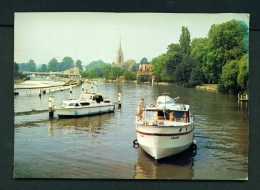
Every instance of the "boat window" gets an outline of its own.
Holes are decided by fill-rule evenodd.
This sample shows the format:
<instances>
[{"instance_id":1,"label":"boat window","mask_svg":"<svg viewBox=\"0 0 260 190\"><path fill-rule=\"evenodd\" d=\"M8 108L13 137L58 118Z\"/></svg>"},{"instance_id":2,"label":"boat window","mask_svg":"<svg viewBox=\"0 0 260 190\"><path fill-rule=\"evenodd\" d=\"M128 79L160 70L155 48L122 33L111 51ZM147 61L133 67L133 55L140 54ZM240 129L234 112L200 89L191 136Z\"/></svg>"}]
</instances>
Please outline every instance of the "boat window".
<instances>
[{"instance_id":1,"label":"boat window","mask_svg":"<svg viewBox=\"0 0 260 190\"><path fill-rule=\"evenodd\" d=\"M75 105L76 107L80 105L78 104L77 102Z\"/></svg>"},{"instance_id":2,"label":"boat window","mask_svg":"<svg viewBox=\"0 0 260 190\"><path fill-rule=\"evenodd\" d=\"M67 106L75 106L75 103L71 103Z\"/></svg>"},{"instance_id":3,"label":"boat window","mask_svg":"<svg viewBox=\"0 0 260 190\"><path fill-rule=\"evenodd\" d=\"M95 96L95 99L97 103L100 103L100 97L99 96Z\"/></svg>"},{"instance_id":4,"label":"boat window","mask_svg":"<svg viewBox=\"0 0 260 190\"><path fill-rule=\"evenodd\" d=\"M145 118L148 119L154 119L155 117L155 113L157 112L153 111L146 111L145 114Z\"/></svg>"},{"instance_id":5,"label":"boat window","mask_svg":"<svg viewBox=\"0 0 260 190\"><path fill-rule=\"evenodd\" d=\"M179 120L183 118L184 118L184 112L180 111L175 111L174 113L174 117L178 120Z\"/></svg>"},{"instance_id":6,"label":"boat window","mask_svg":"<svg viewBox=\"0 0 260 190\"><path fill-rule=\"evenodd\" d=\"M62 107L66 107L67 105L68 104L64 103L63 102Z\"/></svg>"},{"instance_id":7,"label":"boat window","mask_svg":"<svg viewBox=\"0 0 260 190\"><path fill-rule=\"evenodd\" d=\"M87 106L91 104L87 102L86 102L80 104L83 106Z\"/></svg>"},{"instance_id":8,"label":"boat window","mask_svg":"<svg viewBox=\"0 0 260 190\"><path fill-rule=\"evenodd\" d=\"M165 111L166 112L162 111L158 111L158 119L169 119L169 113Z\"/></svg>"}]
</instances>

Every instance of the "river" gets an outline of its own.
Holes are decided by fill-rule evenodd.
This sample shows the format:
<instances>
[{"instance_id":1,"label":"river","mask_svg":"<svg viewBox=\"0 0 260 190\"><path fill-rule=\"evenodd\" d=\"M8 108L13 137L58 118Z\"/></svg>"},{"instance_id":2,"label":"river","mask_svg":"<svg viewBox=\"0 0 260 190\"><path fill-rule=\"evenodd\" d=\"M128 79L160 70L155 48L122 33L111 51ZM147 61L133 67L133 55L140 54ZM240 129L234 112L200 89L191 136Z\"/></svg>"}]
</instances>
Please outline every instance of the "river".
<instances>
[{"instance_id":1,"label":"river","mask_svg":"<svg viewBox=\"0 0 260 190\"><path fill-rule=\"evenodd\" d=\"M248 178L248 156L249 132L248 109L246 103L239 105L236 96L222 94L212 91L201 90L193 88L184 88L173 85L157 85L126 83L112 83L98 82L98 90L117 102L117 96L120 91L122 107L113 113L72 119L59 119L54 113L54 119L49 120L48 112L39 114L19 116L14 117L15 122L14 163L14 178L72 178L103 179L172 179L213 180L244 180ZM156 162L140 148L133 148L133 142L136 138L134 122L138 100L145 98L145 104L154 103L158 95L165 91L170 92L172 97L180 96L178 103L190 104L191 110L195 116L195 138L197 142L197 153L193 154L187 152L167 158L161 162ZM48 92L40 98L36 90L29 94L27 90L20 90L19 96L14 97L14 112L27 111L34 109L48 109L48 96L53 96L55 100L55 106L60 105L63 99L68 99L70 95L68 90ZM73 88L72 97L77 99L81 91L81 86Z\"/></svg>"}]
</instances>

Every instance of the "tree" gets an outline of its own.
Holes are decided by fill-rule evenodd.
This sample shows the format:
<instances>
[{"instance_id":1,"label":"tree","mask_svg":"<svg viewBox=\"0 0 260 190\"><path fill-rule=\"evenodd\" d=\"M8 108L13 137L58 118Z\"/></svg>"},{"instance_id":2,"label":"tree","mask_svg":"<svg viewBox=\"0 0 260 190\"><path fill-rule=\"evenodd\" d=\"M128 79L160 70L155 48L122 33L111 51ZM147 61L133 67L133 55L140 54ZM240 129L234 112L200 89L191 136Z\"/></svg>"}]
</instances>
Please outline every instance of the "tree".
<instances>
[{"instance_id":1,"label":"tree","mask_svg":"<svg viewBox=\"0 0 260 190\"><path fill-rule=\"evenodd\" d=\"M14 71L16 74L19 70L19 66L15 61L14 63Z\"/></svg>"},{"instance_id":2,"label":"tree","mask_svg":"<svg viewBox=\"0 0 260 190\"><path fill-rule=\"evenodd\" d=\"M201 66L202 64L198 62L195 68L192 69L190 76L190 78L188 82L189 86L193 86L200 85L205 82L203 71L202 73Z\"/></svg>"},{"instance_id":3,"label":"tree","mask_svg":"<svg viewBox=\"0 0 260 190\"><path fill-rule=\"evenodd\" d=\"M107 65L107 66L104 67L102 71L103 76L105 79L112 78L112 67Z\"/></svg>"},{"instance_id":4,"label":"tree","mask_svg":"<svg viewBox=\"0 0 260 190\"><path fill-rule=\"evenodd\" d=\"M170 60L172 61L169 62L171 66L171 68L175 70L177 67L177 66L182 60L181 48L180 44L170 44L167 48L168 50L166 54L170 56Z\"/></svg>"},{"instance_id":5,"label":"tree","mask_svg":"<svg viewBox=\"0 0 260 190\"><path fill-rule=\"evenodd\" d=\"M147 58L142 58L142 61L141 59L140 64L144 64L148 63L148 62Z\"/></svg>"},{"instance_id":6,"label":"tree","mask_svg":"<svg viewBox=\"0 0 260 190\"><path fill-rule=\"evenodd\" d=\"M38 72L47 72L48 70L47 65L46 64L42 64L40 68L39 67Z\"/></svg>"},{"instance_id":7,"label":"tree","mask_svg":"<svg viewBox=\"0 0 260 190\"><path fill-rule=\"evenodd\" d=\"M80 73L84 72L83 71L83 68L81 60L77 60L75 63L75 66L79 68Z\"/></svg>"},{"instance_id":8,"label":"tree","mask_svg":"<svg viewBox=\"0 0 260 190\"><path fill-rule=\"evenodd\" d=\"M190 35L189 31L187 27L182 26L182 33L181 33L179 41L181 48L183 56L183 58L189 57L190 55L190 44L191 40L190 39Z\"/></svg>"},{"instance_id":9,"label":"tree","mask_svg":"<svg viewBox=\"0 0 260 190\"><path fill-rule=\"evenodd\" d=\"M217 25L212 25L210 30L208 34L208 52L206 56L206 60L203 64L202 68L206 78L210 83L218 83L221 76L223 66L232 60L239 60L242 56L248 52L248 28L245 23L241 21L233 20Z\"/></svg>"},{"instance_id":10,"label":"tree","mask_svg":"<svg viewBox=\"0 0 260 190\"><path fill-rule=\"evenodd\" d=\"M26 70L28 71L35 72L36 70L36 65L34 61L35 60L30 59L29 62L26 63Z\"/></svg>"},{"instance_id":11,"label":"tree","mask_svg":"<svg viewBox=\"0 0 260 190\"><path fill-rule=\"evenodd\" d=\"M180 64L179 64L175 72L174 76L174 80L177 84L181 84L188 85L190 80L191 73L193 69L194 68L198 65L198 61L197 63L194 59L186 57Z\"/></svg>"},{"instance_id":12,"label":"tree","mask_svg":"<svg viewBox=\"0 0 260 190\"><path fill-rule=\"evenodd\" d=\"M237 77L239 70L238 66L238 62L235 60L231 60L233 61L230 61L226 64L223 67L222 71L221 78L220 80L222 81L221 84L223 84L224 88L229 91L230 94L236 94L239 90L238 84L237 81Z\"/></svg>"},{"instance_id":13,"label":"tree","mask_svg":"<svg viewBox=\"0 0 260 190\"><path fill-rule=\"evenodd\" d=\"M134 80L136 77L135 78L136 74L135 72L130 72L132 71L125 70L123 74L124 78L127 80Z\"/></svg>"},{"instance_id":14,"label":"tree","mask_svg":"<svg viewBox=\"0 0 260 190\"><path fill-rule=\"evenodd\" d=\"M20 70L26 71L26 67L27 68L25 63L21 63L19 64L18 65Z\"/></svg>"},{"instance_id":15,"label":"tree","mask_svg":"<svg viewBox=\"0 0 260 190\"><path fill-rule=\"evenodd\" d=\"M57 67L59 63L58 63L56 58L52 58L48 64L48 71L56 72L57 71Z\"/></svg>"},{"instance_id":16,"label":"tree","mask_svg":"<svg viewBox=\"0 0 260 190\"><path fill-rule=\"evenodd\" d=\"M74 67L74 60L70 57L64 57L61 63L58 64L56 68L57 71L64 71L66 70Z\"/></svg>"},{"instance_id":17,"label":"tree","mask_svg":"<svg viewBox=\"0 0 260 190\"><path fill-rule=\"evenodd\" d=\"M112 67L112 73L113 79L115 79L119 77L123 72L123 70L121 68L117 67Z\"/></svg>"},{"instance_id":18,"label":"tree","mask_svg":"<svg viewBox=\"0 0 260 190\"><path fill-rule=\"evenodd\" d=\"M166 74L166 70L165 66L167 62L169 59L169 57L165 54L163 54L159 56L152 59L151 64L152 62L153 66L152 70L155 75L156 80L159 81L165 81L170 80L169 78Z\"/></svg>"},{"instance_id":19,"label":"tree","mask_svg":"<svg viewBox=\"0 0 260 190\"><path fill-rule=\"evenodd\" d=\"M245 54L238 62L238 69L237 82L239 86L241 91L248 91L248 54Z\"/></svg>"},{"instance_id":20,"label":"tree","mask_svg":"<svg viewBox=\"0 0 260 190\"><path fill-rule=\"evenodd\" d=\"M204 63L206 60L206 56L208 52L208 38L194 38L191 43L191 54L190 56L195 60L201 63Z\"/></svg>"}]
</instances>

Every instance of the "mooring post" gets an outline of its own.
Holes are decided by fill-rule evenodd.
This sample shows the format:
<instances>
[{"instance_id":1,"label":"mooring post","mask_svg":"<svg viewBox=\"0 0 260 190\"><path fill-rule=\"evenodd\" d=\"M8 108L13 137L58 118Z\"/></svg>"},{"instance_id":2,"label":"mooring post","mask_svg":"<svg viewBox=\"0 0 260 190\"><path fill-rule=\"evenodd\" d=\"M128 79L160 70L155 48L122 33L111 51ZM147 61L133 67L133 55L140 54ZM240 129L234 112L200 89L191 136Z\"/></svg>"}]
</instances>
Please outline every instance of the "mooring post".
<instances>
[{"instance_id":1,"label":"mooring post","mask_svg":"<svg viewBox=\"0 0 260 190\"><path fill-rule=\"evenodd\" d=\"M72 84L70 87L70 101L72 98Z\"/></svg>"},{"instance_id":2,"label":"mooring post","mask_svg":"<svg viewBox=\"0 0 260 190\"><path fill-rule=\"evenodd\" d=\"M49 98L49 119L53 118L54 114L54 98L55 97L51 96Z\"/></svg>"},{"instance_id":3,"label":"mooring post","mask_svg":"<svg viewBox=\"0 0 260 190\"><path fill-rule=\"evenodd\" d=\"M39 89L39 96L41 99L41 89Z\"/></svg>"},{"instance_id":4,"label":"mooring post","mask_svg":"<svg viewBox=\"0 0 260 190\"><path fill-rule=\"evenodd\" d=\"M82 83L82 94L84 94L84 83Z\"/></svg>"},{"instance_id":5,"label":"mooring post","mask_svg":"<svg viewBox=\"0 0 260 190\"><path fill-rule=\"evenodd\" d=\"M121 93L118 93L118 107L121 108Z\"/></svg>"}]
</instances>

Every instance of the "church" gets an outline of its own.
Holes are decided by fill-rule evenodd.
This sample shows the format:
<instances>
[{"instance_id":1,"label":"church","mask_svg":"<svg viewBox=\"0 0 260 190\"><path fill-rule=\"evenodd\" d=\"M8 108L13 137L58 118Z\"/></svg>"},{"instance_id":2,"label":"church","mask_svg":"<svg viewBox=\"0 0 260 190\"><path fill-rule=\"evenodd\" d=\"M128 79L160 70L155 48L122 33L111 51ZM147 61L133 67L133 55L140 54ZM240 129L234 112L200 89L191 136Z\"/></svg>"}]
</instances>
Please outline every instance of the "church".
<instances>
[{"instance_id":1,"label":"church","mask_svg":"<svg viewBox=\"0 0 260 190\"><path fill-rule=\"evenodd\" d=\"M115 63L113 66L116 67L123 68L133 72L133 71L138 73L137 74L136 77L138 82L152 81L154 80L154 76L152 70L152 64L146 63L142 63L136 64L135 61L128 61L130 60L124 61L124 59L123 52L121 44L121 35L120 37L119 44L118 48L116 52L116 56Z\"/></svg>"},{"instance_id":2,"label":"church","mask_svg":"<svg viewBox=\"0 0 260 190\"><path fill-rule=\"evenodd\" d=\"M118 48L116 52L116 57L115 64L117 64L123 62L124 62L123 51L122 52L121 41L121 37L120 35L120 39Z\"/></svg>"}]
</instances>

